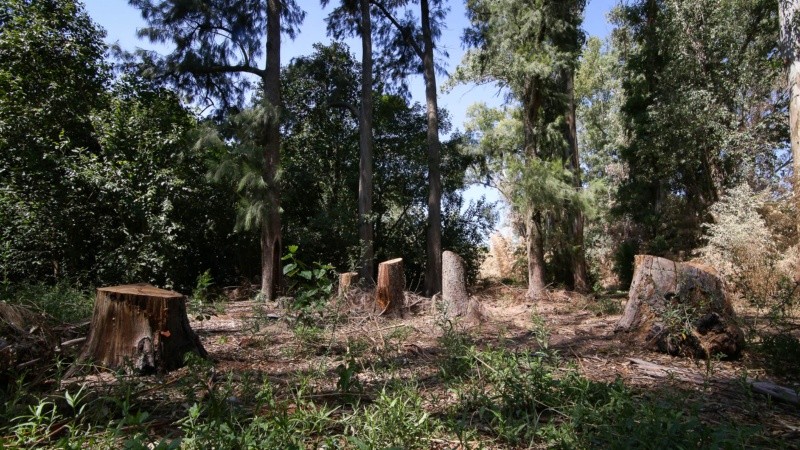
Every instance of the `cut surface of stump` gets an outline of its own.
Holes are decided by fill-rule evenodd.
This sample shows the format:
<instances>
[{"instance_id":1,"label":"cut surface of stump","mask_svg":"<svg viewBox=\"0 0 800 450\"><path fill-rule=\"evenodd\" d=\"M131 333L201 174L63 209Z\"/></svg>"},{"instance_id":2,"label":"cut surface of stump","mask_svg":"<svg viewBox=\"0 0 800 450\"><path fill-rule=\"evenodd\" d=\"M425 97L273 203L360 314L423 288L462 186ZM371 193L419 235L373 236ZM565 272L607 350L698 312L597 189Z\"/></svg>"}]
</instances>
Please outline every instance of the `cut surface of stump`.
<instances>
[{"instance_id":1,"label":"cut surface of stump","mask_svg":"<svg viewBox=\"0 0 800 450\"><path fill-rule=\"evenodd\" d=\"M454 317L466 315L469 305L469 297L466 285L466 272L464 260L456 253L449 251L444 251L442 257L442 299L444 307L444 312L447 317Z\"/></svg>"},{"instance_id":2,"label":"cut surface of stump","mask_svg":"<svg viewBox=\"0 0 800 450\"><path fill-rule=\"evenodd\" d=\"M200 341L189 325L186 309L186 298L181 294L145 284L136 284L98 288L89 337L71 372L77 369L81 363L91 362L103 368L124 370L129 373L146 374L155 372L164 373L183 366L185 353L193 352L204 358L207 354Z\"/></svg>"},{"instance_id":3,"label":"cut surface of stump","mask_svg":"<svg viewBox=\"0 0 800 450\"><path fill-rule=\"evenodd\" d=\"M721 355L727 358L737 357L744 346L744 335L736 323L734 309L725 293L723 281L712 270L697 264L675 262L668 259L647 255L636 255L634 275L624 313L616 326L616 331L627 333L647 348L671 354L705 358Z\"/></svg>"},{"instance_id":4,"label":"cut surface of stump","mask_svg":"<svg viewBox=\"0 0 800 450\"><path fill-rule=\"evenodd\" d=\"M338 296L341 297L345 296L350 288L356 285L359 281L359 276L358 272L346 272L344 273L340 273L339 277Z\"/></svg>"},{"instance_id":5,"label":"cut surface of stump","mask_svg":"<svg viewBox=\"0 0 800 450\"><path fill-rule=\"evenodd\" d=\"M386 315L402 315L404 303L404 295L405 279L402 258L397 258L379 264L378 271L378 277L376 289L376 304L379 311Z\"/></svg>"}]
</instances>

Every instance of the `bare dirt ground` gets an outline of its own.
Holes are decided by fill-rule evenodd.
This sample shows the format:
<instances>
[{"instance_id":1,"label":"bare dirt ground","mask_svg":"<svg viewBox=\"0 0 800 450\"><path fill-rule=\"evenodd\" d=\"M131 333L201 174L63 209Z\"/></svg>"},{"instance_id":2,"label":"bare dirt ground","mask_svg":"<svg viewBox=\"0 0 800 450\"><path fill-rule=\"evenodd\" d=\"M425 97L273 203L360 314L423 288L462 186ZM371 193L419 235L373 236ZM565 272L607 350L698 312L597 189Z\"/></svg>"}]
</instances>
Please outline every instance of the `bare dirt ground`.
<instances>
[{"instance_id":1,"label":"bare dirt ground","mask_svg":"<svg viewBox=\"0 0 800 450\"><path fill-rule=\"evenodd\" d=\"M536 317L543 319L549 334L549 347L574 364L584 376L594 381L611 382L620 379L627 385L641 391L670 390L681 391L702 404L701 417L710 424L733 420L743 424L761 424L771 436L800 444L800 413L796 406L775 401L752 391L748 381L767 380L797 390L797 383L768 375L750 352L736 361L709 361L675 357L643 350L613 332L620 315L597 313L595 301L561 292L551 294L550 298L535 305L525 302L520 289L496 285L475 295L482 306L482 317L456 322L453 326L470 336L477 348L500 347L519 349L537 349ZM379 387L384 377L382 367L393 366L394 376L419 380L433 411L443 408L452 400L443 384L437 381L438 362L443 351L439 340L444 326L427 299L410 296L406 301L414 306L403 318L386 319L372 314L329 311L335 317L324 331L292 327L284 317L285 311L276 304L262 304L251 301L229 302L223 313L208 320L191 322L219 372L240 377L249 374L283 386L294 387L301 383L321 397L336 392L337 370L346 355L355 355L364 361L371 361L358 376L367 393ZM169 375L172 379L186 376L186 368ZM626 300L619 297L620 310Z\"/></svg>"}]
</instances>

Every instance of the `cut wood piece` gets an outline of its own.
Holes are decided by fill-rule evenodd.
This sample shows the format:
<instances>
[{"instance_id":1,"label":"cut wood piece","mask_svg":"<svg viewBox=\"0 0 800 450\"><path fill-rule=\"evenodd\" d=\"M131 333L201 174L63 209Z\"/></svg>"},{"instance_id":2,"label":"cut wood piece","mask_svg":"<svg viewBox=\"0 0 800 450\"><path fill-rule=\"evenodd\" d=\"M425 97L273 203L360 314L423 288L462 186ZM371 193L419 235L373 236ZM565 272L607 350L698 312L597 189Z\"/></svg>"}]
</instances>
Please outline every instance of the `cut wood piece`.
<instances>
[{"instance_id":1,"label":"cut wood piece","mask_svg":"<svg viewBox=\"0 0 800 450\"><path fill-rule=\"evenodd\" d=\"M402 258L397 258L379 264L378 271L378 277L376 291L376 305L381 314L392 315L402 315L404 303L404 295L405 279Z\"/></svg>"},{"instance_id":2,"label":"cut wood piece","mask_svg":"<svg viewBox=\"0 0 800 450\"><path fill-rule=\"evenodd\" d=\"M456 253L449 251L444 251L442 257L442 298L445 316L450 317L462 316L466 314L469 306L469 297L466 286L466 272L464 260Z\"/></svg>"},{"instance_id":3,"label":"cut wood piece","mask_svg":"<svg viewBox=\"0 0 800 450\"><path fill-rule=\"evenodd\" d=\"M636 255L633 280L624 313L615 330L625 332L645 347L671 354L707 358L719 355L730 358L738 356L744 346L744 334L737 325L734 310L724 290L723 282L710 268L692 263L679 263L663 258L647 255Z\"/></svg>"},{"instance_id":4,"label":"cut wood piece","mask_svg":"<svg viewBox=\"0 0 800 450\"><path fill-rule=\"evenodd\" d=\"M98 288L89 336L86 344L69 374L85 363L90 362L102 368L123 369L128 373L143 374L156 372L163 373L183 366L185 353L192 352L206 358L207 353L189 324L186 311L185 296L176 292L160 289L147 284L128 285Z\"/></svg>"},{"instance_id":5,"label":"cut wood piece","mask_svg":"<svg viewBox=\"0 0 800 450\"><path fill-rule=\"evenodd\" d=\"M338 296L341 297L345 296L348 290L359 282L359 276L358 272L347 272L339 274L339 279Z\"/></svg>"},{"instance_id":6,"label":"cut wood piece","mask_svg":"<svg viewBox=\"0 0 800 450\"><path fill-rule=\"evenodd\" d=\"M751 382L751 387L753 391L774 399L795 405L800 405L800 396L796 390L777 385L773 383L764 381L757 381L755 382Z\"/></svg>"}]
</instances>

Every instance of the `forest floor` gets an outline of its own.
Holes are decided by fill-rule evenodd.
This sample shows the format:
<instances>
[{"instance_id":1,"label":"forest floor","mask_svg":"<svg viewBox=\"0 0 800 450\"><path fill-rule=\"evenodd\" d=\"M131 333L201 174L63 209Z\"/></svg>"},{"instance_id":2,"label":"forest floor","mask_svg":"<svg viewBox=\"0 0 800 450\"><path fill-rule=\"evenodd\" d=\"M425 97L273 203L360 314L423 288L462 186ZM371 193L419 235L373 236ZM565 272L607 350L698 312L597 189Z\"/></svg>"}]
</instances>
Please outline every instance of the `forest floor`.
<instances>
[{"instance_id":1,"label":"forest floor","mask_svg":"<svg viewBox=\"0 0 800 450\"><path fill-rule=\"evenodd\" d=\"M523 290L498 284L474 294L482 309L467 320L445 321L427 299L408 294L405 317L383 318L359 308L368 296L328 306L323 317L306 326L294 320L278 303L262 303L251 300L224 302L215 314L190 320L210 357L163 376L135 377L105 373L65 381L65 389L86 383L93 392L132 403L148 413L146 435L157 438L194 437L200 443L202 417L212 417L212 402L229 412L240 407L255 415L268 409L281 409L284 419L303 410L302 422L318 420L321 425L293 423L292 427L309 427L303 433L318 436L304 445L315 448L377 448L375 442L394 443L391 437L369 441L344 440L342 446L323 443L322 436L376 433L390 421L414 418L408 426L394 431L405 435L426 420L444 424L419 436L419 448L545 448L555 445L571 447L567 438L527 437L523 421L518 430L496 430L515 414L478 399L484 393L493 401L525 408L502 396L525 395L526 383L536 390L538 381L521 381L522 391L502 391L502 386L525 378L524 371L513 372L492 349L502 349L505 355L534 354L552 361L541 375L546 378L579 380L572 384L548 384L542 392L584 386L587 393L599 386L624 386L630 397L656 406L643 412L618 413L609 409L610 420L629 420L631 424L613 424L613 434L642 433L641 441L661 436L670 444L671 426L680 425L689 442L688 447L728 446L690 437L697 426L707 427L711 434L753 429L754 435L745 439L746 447L800 448L800 411L797 406L776 401L752 392L749 381L766 380L797 390L797 380L778 378L766 372L758 355L746 351L739 360L694 360L642 350L613 332L626 298L590 299L560 291L535 304L524 301ZM576 420L568 406L541 403L534 418L544 424ZM417 399L397 411L396 401L380 403L393 390ZM623 440L616 447L660 448L664 443ZM358 426L348 421L360 407L367 418L370 412L393 417L357 419ZM574 447L608 447L602 440L579 441ZM221 430L206 430L205 442L214 442ZM587 418L590 430L599 433L605 425ZM643 414L675 416L675 424L660 417L638 417ZM269 390L268 405L252 406ZM696 417L700 424L688 424L686 417ZM639 426L664 429L640 431ZM203 413L192 409L205 404ZM576 436L584 428L574 425ZM494 416L482 414L488 408Z\"/></svg>"}]
</instances>

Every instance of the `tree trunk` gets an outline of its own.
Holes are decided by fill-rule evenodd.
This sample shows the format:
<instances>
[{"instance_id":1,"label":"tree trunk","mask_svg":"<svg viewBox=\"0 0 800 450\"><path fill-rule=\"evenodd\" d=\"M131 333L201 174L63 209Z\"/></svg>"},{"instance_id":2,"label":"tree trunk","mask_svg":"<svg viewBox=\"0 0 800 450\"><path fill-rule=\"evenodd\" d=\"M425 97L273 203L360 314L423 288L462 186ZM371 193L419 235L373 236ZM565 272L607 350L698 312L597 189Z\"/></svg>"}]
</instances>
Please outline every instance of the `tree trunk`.
<instances>
[{"instance_id":1,"label":"tree trunk","mask_svg":"<svg viewBox=\"0 0 800 450\"><path fill-rule=\"evenodd\" d=\"M341 297L345 296L348 290L354 285L358 283L359 279L359 272L347 272L339 274L338 296Z\"/></svg>"},{"instance_id":2,"label":"tree trunk","mask_svg":"<svg viewBox=\"0 0 800 450\"><path fill-rule=\"evenodd\" d=\"M588 272L585 255L584 240L584 214L577 205L570 205L567 224L569 253L573 280L573 290L582 293L588 292ZM573 176L573 186L579 194L582 190L582 185L576 121L576 111L574 87L574 70L565 69L566 93L568 100L566 119L566 135L569 153L564 161Z\"/></svg>"},{"instance_id":3,"label":"tree trunk","mask_svg":"<svg viewBox=\"0 0 800 450\"><path fill-rule=\"evenodd\" d=\"M674 262L667 259L648 255L636 255L634 275L624 313L615 330L630 333L635 341L650 349L672 354L708 358L721 354L727 357L737 357L744 345L744 335L737 325L734 310L725 293L723 283L713 270L696 264Z\"/></svg>"},{"instance_id":4,"label":"tree trunk","mask_svg":"<svg viewBox=\"0 0 800 450\"><path fill-rule=\"evenodd\" d=\"M539 214L530 211L526 213L525 228L526 234L525 238L528 263L528 288L526 294L527 299L533 301L539 300L544 296L546 289L544 266L543 236L541 229L541 219Z\"/></svg>"},{"instance_id":5,"label":"tree trunk","mask_svg":"<svg viewBox=\"0 0 800 450\"><path fill-rule=\"evenodd\" d=\"M535 210L535 205L529 203L523 212L524 216L525 239L527 258L528 288L526 294L527 300L535 301L543 297L546 289L544 266L544 238L542 230L542 223L541 214ZM524 99L524 136L525 156L529 161L539 157L538 144L536 137L536 125L542 100L537 80L532 78L528 83Z\"/></svg>"},{"instance_id":6,"label":"tree trunk","mask_svg":"<svg viewBox=\"0 0 800 450\"><path fill-rule=\"evenodd\" d=\"M156 372L163 373L182 367L185 353L193 352L203 357L208 356L197 336L190 327L187 316L184 296L176 292L159 289L147 284L138 284L98 288L88 341L70 371L70 375L88 361L105 369L124 369L130 373L144 374Z\"/></svg>"},{"instance_id":7,"label":"tree trunk","mask_svg":"<svg viewBox=\"0 0 800 450\"><path fill-rule=\"evenodd\" d=\"M800 212L800 17L798 13L800 9L800 0L779 0L779 10L781 47L785 64L787 68L787 89L789 96L790 147L793 160L793 170L794 178L793 182L795 202ZM800 219L797 224L800 232Z\"/></svg>"},{"instance_id":8,"label":"tree trunk","mask_svg":"<svg viewBox=\"0 0 800 450\"><path fill-rule=\"evenodd\" d=\"M442 258L442 298L444 305L446 317L453 317L462 316L467 313L469 305L469 297L466 284L466 272L464 260L456 253L449 251L444 251Z\"/></svg>"},{"instance_id":9,"label":"tree trunk","mask_svg":"<svg viewBox=\"0 0 800 450\"><path fill-rule=\"evenodd\" d=\"M427 295L431 296L441 291L442 261L441 199L442 192L440 168L441 150L441 145L439 137L439 118L437 94L434 60L434 48L430 20L429 0L420 0L423 47L423 58L422 58L427 110L428 176L429 191L428 200L428 216L427 233L425 290Z\"/></svg>"},{"instance_id":10,"label":"tree trunk","mask_svg":"<svg viewBox=\"0 0 800 450\"><path fill-rule=\"evenodd\" d=\"M281 271L281 253L280 193L277 177L280 158L280 147L279 110L281 102L280 77L280 51L281 31L280 26L281 0L268 0L267 24L266 59L265 75L263 79L266 105L270 110L268 114L269 118L266 125L262 175L268 188L268 206L267 217L263 218L261 237L262 256L261 260L262 268L261 272L262 276L261 292L268 302L275 298L280 281Z\"/></svg>"},{"instance_id":11,"label":"tree trunk","mask_svg":"<svg viewBox=\"0 0 800 450\"><path fill-rule=\"evenodd\" d=\"M378 275L376 293L376 304L381 313L394 316L402 314L404 303L404 294L405 280L402 257L378 264Z\"/></svg>"},{"instance_id":12,"label":"tree trunk","mask_svg":"<svg viewBox=\"0 0 800 450\"><path fill-rule=\"evenodd\" d=\"M369 0L360 0L362 55L362 68L361 105L359 119L359 144L360 148L358 209L359 213L359 236L362 248L362 255L360 271L362 279L367 283L373 284L374 278L374 232L372 222L373 167L373 144L372 125L373 107L372 90L373 78L372 45L370 4Z\"/></svg>"}]
</instances>

